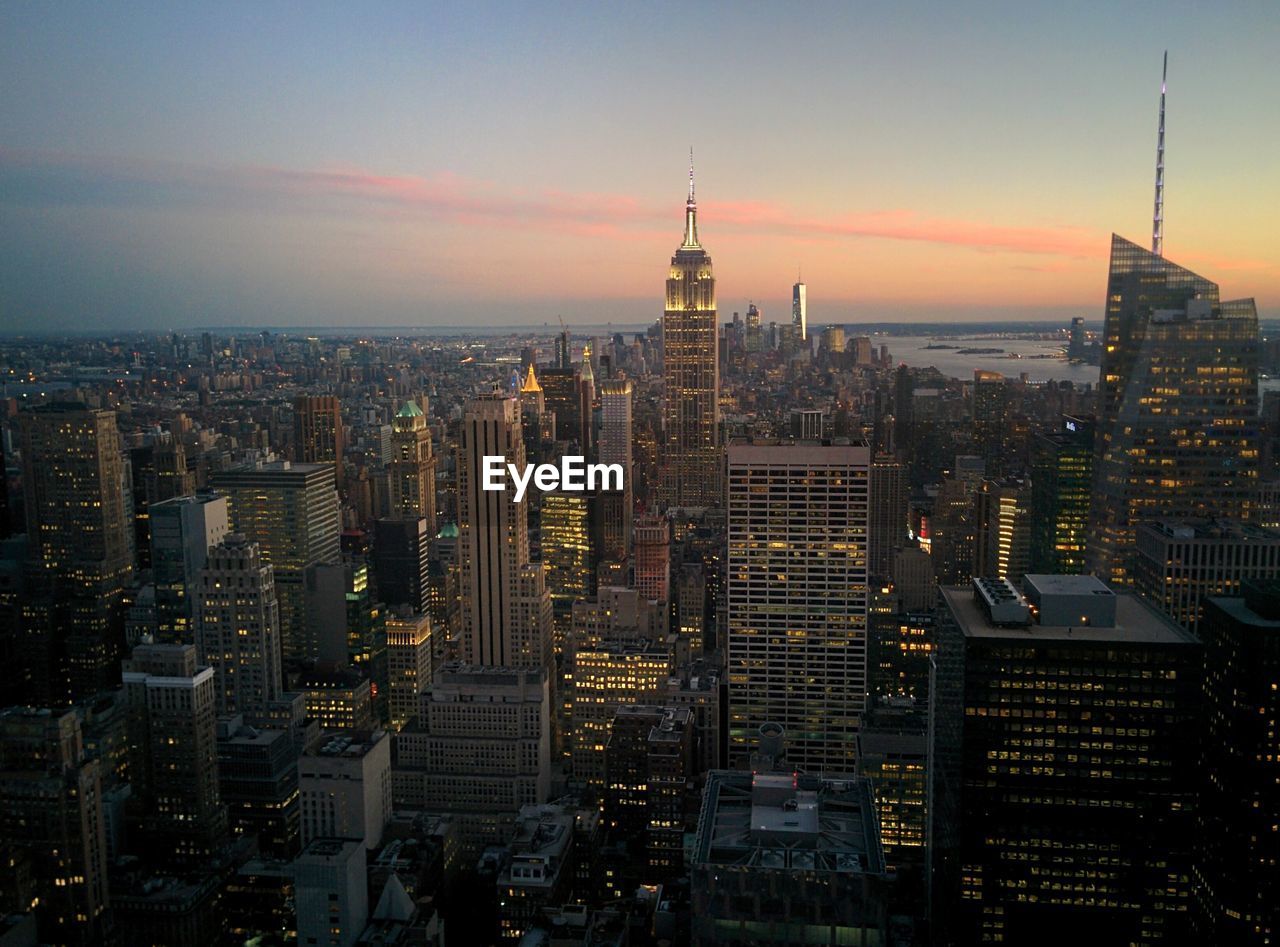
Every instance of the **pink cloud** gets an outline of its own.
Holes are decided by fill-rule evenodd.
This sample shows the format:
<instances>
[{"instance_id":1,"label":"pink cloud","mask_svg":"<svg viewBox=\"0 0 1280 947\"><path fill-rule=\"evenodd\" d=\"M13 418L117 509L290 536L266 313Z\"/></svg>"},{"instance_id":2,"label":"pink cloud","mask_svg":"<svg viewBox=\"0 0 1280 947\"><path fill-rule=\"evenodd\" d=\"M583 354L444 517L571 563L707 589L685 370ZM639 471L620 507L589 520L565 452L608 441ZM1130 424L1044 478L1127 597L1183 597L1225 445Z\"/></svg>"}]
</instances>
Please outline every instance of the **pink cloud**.
<instances>
[{"instance_id":1,"label":"pink cloud","mask_svg":"<svg viewBox=\"0 0 1280 947\"><path fill-rule=\"evenodd\" d=\"M305 207L357 204L376 212L421 216L478 226L495 224L625 240L650 240L670 233L679 209L673 202L650 202L632 195L557 191L525 193L445 171L428 176L381 174L362 169L299 169L271 166L226 167L104 157L0 150L0 166L44 171L59 170L86 178L105 177L110 182L138 183L251 197L280 199ZM931 217L903 209L815 214L765 200L704 201L699 208L705 221L729 233L744 236L786 236L813 240L880 239L1039 255L1085 258L1103 258L1108 245L1107 235L1078 228L1013 226L972 220Z\"/></svg>"}]
</instances>

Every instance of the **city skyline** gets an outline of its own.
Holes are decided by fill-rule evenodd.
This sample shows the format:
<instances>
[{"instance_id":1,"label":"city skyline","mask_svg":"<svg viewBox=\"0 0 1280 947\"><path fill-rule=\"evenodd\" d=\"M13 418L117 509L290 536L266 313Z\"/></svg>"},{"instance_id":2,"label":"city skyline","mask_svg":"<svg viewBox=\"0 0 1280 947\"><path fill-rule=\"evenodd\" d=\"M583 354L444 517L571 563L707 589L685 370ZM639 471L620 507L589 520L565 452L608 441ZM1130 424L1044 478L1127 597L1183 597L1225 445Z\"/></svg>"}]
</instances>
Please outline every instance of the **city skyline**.
<instances>
[{"instance_id":1,"label":"city skyline","mask_svg":"<svg viewBox=\"0 0 1280 947\"><path fill-rule=\"evenodd\" d=\"M1270 244L1267 210L1280 196L1265 164L1278 135L1267 115L1266 53L1280 23L1265 6L1244 4L1223 11L1163 10L1151 23L1092 7L1066 14L989 8L1000 30L958 22L950 10L927 6L904 16L818 9L803 19L759 9L724 18L705 6L679 10L686 27L672 39L669 11L428 11L377 7L351 36L339 12L175 15L168 11L6 10L4 82L13 92L0 111L0 200L11 223L0 245L0 331L234 326L531 325L550 320L648 322L660 315L652 261L668 253L684 150L695 145L703 224L717 251L723 315L759 302L766 321L786 321L797 265L812 288L810 323L1096 318L1111 231L1138 238L1150 222L1161 52L1170 49L1166 251L1190 267L1223 275L1226 293L1259 298L1261 318L1279 316L1280 258ZM665 93L690 61L705 91L698 107L673 120ZM806 48L805 61L749 52L765 42Z\"/></svg>"}]
</instances>

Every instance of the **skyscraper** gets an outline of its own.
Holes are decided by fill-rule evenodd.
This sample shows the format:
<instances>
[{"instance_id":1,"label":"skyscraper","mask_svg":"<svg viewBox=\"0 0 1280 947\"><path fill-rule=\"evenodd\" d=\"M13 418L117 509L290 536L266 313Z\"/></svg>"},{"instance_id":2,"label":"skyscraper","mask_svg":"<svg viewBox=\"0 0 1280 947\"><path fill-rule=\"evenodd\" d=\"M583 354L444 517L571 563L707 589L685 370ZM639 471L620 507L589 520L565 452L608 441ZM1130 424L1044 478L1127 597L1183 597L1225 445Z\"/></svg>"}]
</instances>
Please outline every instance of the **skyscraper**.
<instances>
[{"instance_id":1,"label":"skyscraper","mask_svg":"<svg viewBox=\"0 0 1280 947\"><path fill-rule=\"evenodd\" d=\"M889 575L893 549L906 543L909 494L906 466L892 456L877 455L871 468L868 543L869 548L868 571L870 575L884 577Z\"/></svg>"},{"instance_id":2,"label":"skyscraper","mask_svg":"<svg viewBox=\"0 0 1280 947\"><path fill-rule=\"evenodd\" d=\"M650 513L636 518L634 529L634 583L637 590L647 601L670 601L670 523L664 518Z\"/></svg>"},{"instance_id":3,"label":"skyscraper","mask_svg":"<svg viewBox=\"0 0 1280 947\"><path fill-rule=\"evenodd\" d=\"M51 403L18 415L18 429L22 455L25 511L32 569L32 593L24 604L28 659L32 666L36 702L50 707L93 696L118 682L123 626L123 593L134 567L131 498L115 413L75 403Z\"/></svg>"},{"instance_id":4,"label":"skyscraper","mask_svg":"<svg viewBox=\"0 0 1280 947\"><path fill-rule=\"evenodd\" d=\"M294 419L295 461L311 464L332 464L334 468L335 483L340 489L343 484L343 456L345 441L340 400L332 396L300 396L294 400Z\"/></svg>"},{"instance_id":5,"label":"skyscraper","mask_svg":"<svg viewBox=\"0 0 1280 947\"><path fill-rule=\"evenodd\" d=\"M205 491L196 496L179 496L152 505L150 512L150 536L152 569L156 600L156 639L161 642L190 643L194 640L190 622L197 604L192 593L196 588L210 548L222 542L229 529L227 498Z\"/></svg>"},{"instance_id":6,"label":"skyscraper","mask_svg":"<svg viewBox=\"0 0 1280 947\"><path fill-rule=\"evenodd\" d=\"M147 847L164 863L193 864L209 857L228 836L227 812L220 798L217 763L215 675L213 669L199 664L193 644L139 645L123 664L123 682L128 715L131 797Z\"/></svg>"},{"instance_id":7,"label":"skyscraper","mask_svg":"<svg viewBox=\"0 0 1280 947\"><path fill-rule=\"evenodd\" d=\"M710 507L722 503L719 439L719 367L715 285L711 259L698 240L693 175L691 166L683 241L672 258L666 289L666 303L662 326L665 403L666 450L663 494L668 505L680 507Z\"/></svg>"},{"instance_id":8,"label":"skyscraper","mask_svg":"<svg viewBox=\"0 0 1280 947\"><path fill-rule=\"evenodd\" d=\"M604 464L620 464L624 472L622 489L617 491L602 490L598 497L599 558L611 574L611 580L621 584L625 582L631 542L633 495L632 440L632 382L627 379L611 379L600 383L601 427L597 458Z\"/></svg>"},{"instance_id":9,"label":"skyscraper","mask_svg":"<svg viewBox=\"0 0 1280 947\"><path fill-rule=\"evenodd\" d=\"M305 609L305 573L314 564L339 562L340 525L338 499L329 465L282 461L249 466L217 473L210 478L213 486L228 496L232 529L259 546L262 559L273 567L279 606L282 650L286 658L314 659L318 653L316 642L309 640Z\"/></svg>"},{"instance_id":10,"label":"skyscraper","mask_svg":"<svg viewBox=\"0 0 1280 947\"><path fill-rule=\"evenodd\" d=\"M30 875L5 894L24 912L31 911L36 915L40 942L92 947L108 941L108 851L104 824L100 761L86 752L79 718L76 712L59 713L20 707L0 711L0 845L11 864L19 864L19 856L29 859Z\"/></svg>"},{"instance_id":11,"label":"skyscraper","mask_svg":"<svg viewBox=\"0 0 1280 947\"><path fill-rule=\"evenodd\" d=\"M388 618L386 625L387 651L388 701L392 729L399 730L418 715L421 696L431 684L433 640L431 620L424 614L405 614Z\"/></svg>"},{"instance_id":12,"label":"skyscraper","mask_svg":"<svg viewBox=\"0 0 1280 947\"><path fill-rule=\"evenodd\" d=\"M800 341L808 341L807 326L807 287L804 282L799 280L793 285L792 296L792 323L796 330Z\"/></svg>"},{"instance_id":13,"label":"skyscraper","mask_svg":"<svg viewBox=\"0 0 1280 947\"><path fill-rule=\"evenodd\" d=\"M1204 711L1201 718L1205 722L1195 870L1197 936L1200 943L1254 945L1273 943L1280 926L1280 795L1276 791L1276 736L1280 723L1280 586L1272 580L1245 583L1242 597L1209 598L1199 628L1205 648Z\"/></svg>"},{"instance_id":14,"label":"skyscraper","mask_svg":"<svg viewBox=\"0 0 1280 947\"><path fill-rule=\"evenodd\" d=\"M1029 572L1042 574L1079 574L1084 573L1094 453L1094 429L1092 419L1064 418L1061 430L1037 434L1032 445L1031 466L1030 558Z\"/></svg>"},{"instance_id":15,"label":"skyscraper","mask_svg":"<svg viewBox=\"0 0 1280 947\"><path fill-rule=\"evenodd\" d=\"M393 458L387 466L388 495L391 518L424 518L429 536L436 533L436 506L435 463L432 447L432 440L423 411L415 401L407 401L397 413L392 423L392 442Z\"/></svg>"},{"instance_id":16,"label":"skyscraper","mask_svg":"<svg viewBox=\"0 0 1280 947\"><path fill-rule=\"evenodd\" d=\"M779 724L787 731L788 759L801 769L853 772L856 739L866 688L867 539L870 448L809 442L735 442L729 447L728 592L729 755L731 764L746 762L763 724Z\"/></svg>"},{"instance_id":17,"label":"skyscraper","mask_svg":"<svg viewBox=\"0 0 1280 947\"><path fill-rule=\"evenodd\" d=\"M1195 723L1199 715L1200 643L1136 596L1112 594L1095 576L1030 576L1025 599L1005 582L942 589L933 700L930 821L934 863L934 923L957 945L987 942L1120 945L1183 943L1189 898L1195 779Z\"/></svg>"},{"instance_id":18,"label":"skyscraper","mask_svg":"<svg viewBox=\"0 0 1280 947\"><path fill-rule=\"evenodd\" d=\"M272 567L263 560L258 545L235 533L209 551L206 566L200 571L195 589L195 639L200 660L213 669L215 699L218 715L266 716L268 705L281 697L283 681L278 604Z\"/></svg>"},{"instance_id":19,"label":"skyscraper","mask_svg":"<svg viewBox=\"0 0 1280 947\"><path fill-rule=\"evenodd\" d=\"M1217 284L1113 234L1104 336L1088 568L1114 584L1130 583L1135 527L1153 519L1195 517L1249 520L1258 486L1258 319L1253 299L1220 302Z\"/></svg>"},{"instance_id":20,"label":"skyscraper","mask_svg":"<svg viewBox=\"0 0 1280 947\"><path fill-rule=\"evenodd\" d=\"M508 667L546 667L550 660L550 601L543 564L530 562L526 500L516 501L514 490L488 491L483 489L483 457L500 455L520 470L526 463L518 400L493 394L470 401L464 413L458 456L458 476L460 588L462 596L462 652L469 664Z\"/></svg>"}]
</instances>

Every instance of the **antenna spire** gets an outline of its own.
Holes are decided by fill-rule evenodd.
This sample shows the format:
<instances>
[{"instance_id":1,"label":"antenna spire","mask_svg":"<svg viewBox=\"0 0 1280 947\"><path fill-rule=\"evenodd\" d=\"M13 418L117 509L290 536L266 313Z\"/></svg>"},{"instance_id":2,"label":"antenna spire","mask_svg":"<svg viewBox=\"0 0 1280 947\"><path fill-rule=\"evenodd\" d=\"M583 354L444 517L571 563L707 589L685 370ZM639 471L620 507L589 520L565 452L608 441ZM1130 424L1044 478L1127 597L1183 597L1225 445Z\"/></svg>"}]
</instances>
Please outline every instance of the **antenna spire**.
<instances>
[{"instance_id":1,"label":"antenna spire","mask_svg":"<svg viewBox=\"0 0 1280 947\"><path fill-rule=\"evenodd\" d=\"M1165 127L1165 111L1168 55L1166 49L1164 56L1159 112L1158 138L1157 145L1152 252L1157 256L1163 256L1163 223L1164 177Z\"/></svg>"},{"instance_id":2,"label":"antenna spire","mask_svg":"<svg viewBox=\"0 0 1280 947\"><path fill-rule=\"evenodd\" d=\"M693 150L691 146L690 153L689 188L686 209L686 225L682 247L691 249L700 248L698 241L696 227L696 205L694 183Z\"/></svg>"}]
</instances>

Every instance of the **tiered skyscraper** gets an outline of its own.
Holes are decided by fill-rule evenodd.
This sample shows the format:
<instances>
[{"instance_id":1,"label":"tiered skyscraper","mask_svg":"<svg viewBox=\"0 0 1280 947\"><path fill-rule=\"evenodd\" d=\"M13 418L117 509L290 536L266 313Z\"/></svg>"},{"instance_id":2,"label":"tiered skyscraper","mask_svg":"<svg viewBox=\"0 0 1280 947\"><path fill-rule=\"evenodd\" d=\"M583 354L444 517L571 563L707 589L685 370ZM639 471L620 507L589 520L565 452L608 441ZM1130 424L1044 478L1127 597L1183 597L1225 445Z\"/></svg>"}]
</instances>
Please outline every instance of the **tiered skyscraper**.
<instances>
[{"instance_id":1,"label":"tiered skyscraper","mask_svg":"<svg viewBox=\"0 0 1280 947\"><path fill-rule=\"evenodd\" d=\"M426 518L428 535L434 536L436 531L436 478L431 436L424 413L415 401L407 401L393 418L391 435L394 457L387 467L388 492L392 518Z\"/></svg>"},{"instance_id":2,"label":"tiered skyscraper","mask_svg":"<svg viewBox=\"0 0 1280 947\"><path fill-rule=\"evenodd\" d=\"M458 479L460 587L463 600L462 619L462 652L469 664L504 667L547 667L550 660L550 598L546 588L544 566L530 562L527 510L524 501L516 502L514 488L491 492L483 489L483 457L500 455L519 469L524 467L525 457L518 399L494 395L471 400L464 413L458 460Z\"/></svg>"},{"instance_id":3,"label":"tiered skyscraper","mask_svg":"<svg viewBox=\"0 0 1280 947\"><path fill-rule=\"evenodd\" d=\"M718 332L714 281L711 258L698 241L693 173L691 165L684 238L672 259L666 287L666 305L663 321L663 348L666 443L664 494L668 506L707 507L722 503L718 422Z\"/></svg>"}]
</instances>

